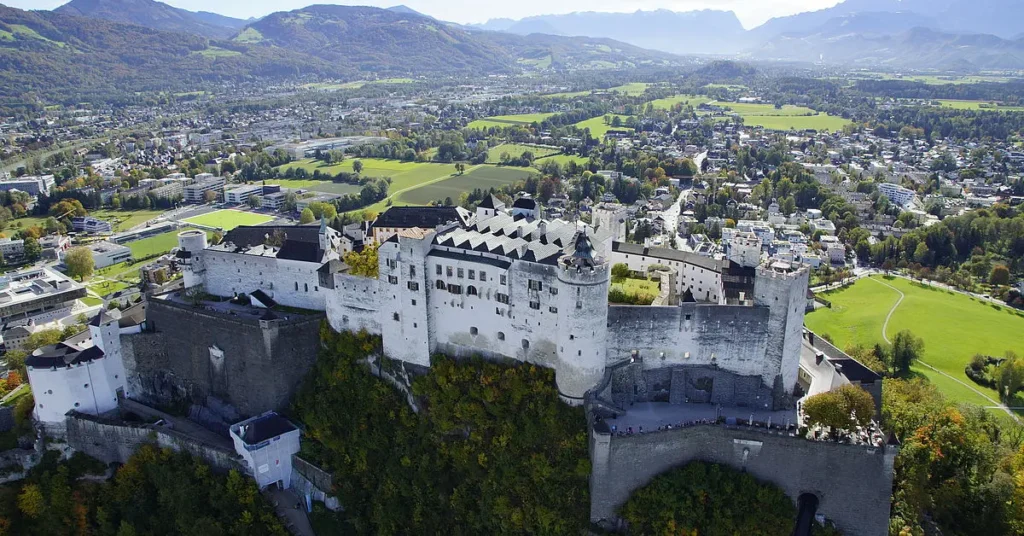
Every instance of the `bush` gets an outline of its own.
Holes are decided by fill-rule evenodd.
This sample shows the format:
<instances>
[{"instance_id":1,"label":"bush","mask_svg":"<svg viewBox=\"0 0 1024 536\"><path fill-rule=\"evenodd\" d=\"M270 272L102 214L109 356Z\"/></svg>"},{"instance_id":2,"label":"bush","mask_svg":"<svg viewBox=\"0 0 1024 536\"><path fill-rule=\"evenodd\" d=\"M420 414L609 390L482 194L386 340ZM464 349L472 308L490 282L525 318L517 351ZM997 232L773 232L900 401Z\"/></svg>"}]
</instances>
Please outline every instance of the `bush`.
<instances>
[{"instance_id":1,"label":"bush","mask_svg":"<svg viewBox=\"0 0 1024 536\"><path fill-rule=\"evenodd\" d=\"M627 265L623 263L618 263L612 266L611 274L613 279L623 279L628 277L631 275L631 271Z\"/></svg>"}]
</instances>

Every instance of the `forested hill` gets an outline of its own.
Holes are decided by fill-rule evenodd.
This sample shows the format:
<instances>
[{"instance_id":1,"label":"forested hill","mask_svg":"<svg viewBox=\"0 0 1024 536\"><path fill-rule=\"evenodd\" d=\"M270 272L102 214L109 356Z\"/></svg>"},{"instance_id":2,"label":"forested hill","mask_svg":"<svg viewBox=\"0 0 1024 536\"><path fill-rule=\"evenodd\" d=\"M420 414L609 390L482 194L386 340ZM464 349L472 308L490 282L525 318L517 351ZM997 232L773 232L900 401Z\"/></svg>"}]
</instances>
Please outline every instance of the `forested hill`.
<instances>
[{"instance_id":1,"label":"forested hill","mask_svg":"<svg viewBox=\"0 0 1024 536\"><path fill-rule=\"evenodd\" d=\"M293 11L274 13L247 26L233 41L240 43L270 45L307 53L334 62L348 63L363 71L420 72L470 72L482 74L511 71L515 63L507 51L476 39L464 31L419 15L376 8L326 5L317 5Z\"/></svg>"},{"instance_id":2,"label":"forested hill","mask_svg":"<svg viewBox=\"0 0 1024 536\"><path fill-rule=\"evenodd\" d=\"M303 54L283 49L212 40L191 34L163 32L139 26L43 11L25 11L0 5L0 104L13 104L39 99L78 102L141 91L184 89L200 81L314 74L341 77L354 75L346 66L334 64Z\"/></svg>"},{"instance_id":3,"label":"forested hill","mask_svg":"<svg viewBox=\"0 0 1024 536\"><path fill-rule=\"evenodd\" d=\"M212 38L229 38L246 22L210 13L203 14L195 13L153 0L72 0L53 11L67 15L83 16L117 22L140 25L160 30L185 32Z\"/></svg>"}]
</instances>

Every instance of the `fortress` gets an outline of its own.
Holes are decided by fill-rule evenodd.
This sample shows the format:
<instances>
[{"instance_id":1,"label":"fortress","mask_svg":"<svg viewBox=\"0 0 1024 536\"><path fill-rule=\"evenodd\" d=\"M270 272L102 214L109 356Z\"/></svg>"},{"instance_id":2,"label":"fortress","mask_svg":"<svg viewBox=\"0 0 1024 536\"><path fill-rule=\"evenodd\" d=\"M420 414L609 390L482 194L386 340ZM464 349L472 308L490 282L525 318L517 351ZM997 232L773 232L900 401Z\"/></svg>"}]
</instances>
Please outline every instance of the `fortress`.
<instances>
[{"instance_id":1,"label":"fortress","mask_svg":"<svg viewBox=\"0 0 1024 536\"><path fill-rule=\"evenodd\" d=\"M399 377L426 372L434 353L528 362L554 369L559 396L568 404L586 406L590 431L592 522L615 527L617 508L637 489L665 470L697 459L730 464L778 485L798 503L835 521L847 535L881 535L887 531L894 458L897 451L876 428L849 445L807 440L797 434L799 398L849 383L861 385L880 401L882 379L834 348L824 346L803 329L808 269L783 263L749 265L682 252L614 242L608 230L565 221L539 219L537 204L517 203L509 213L493 198L472 213L461 213L439 226L436 208L420 227L411 206L379 233L377 278L352 275L341 260L341 236L322 222L318 225L240 227L228 232L220 244L208 245L205 232L181 232L177 257L184 273L185 289L149 298L145 324L134 333L99 333L110 321L98 319L96 346L124 362L124 376L117 368L118 391L99 393L112 402L124 396L165 408L185 401L198 414L223 423L285 407L317 356L319 327L324 317L334 330L365 331L382 337L384 353L403 369ZM625 263L634 274L656 274L662 292L651 306L609 304L612 265ZM61 364L48 355L30 365L30 381L49 371L64 375ZM57 420L73 407L49 406L46 414Z\"/></svg>"}]
</instances>

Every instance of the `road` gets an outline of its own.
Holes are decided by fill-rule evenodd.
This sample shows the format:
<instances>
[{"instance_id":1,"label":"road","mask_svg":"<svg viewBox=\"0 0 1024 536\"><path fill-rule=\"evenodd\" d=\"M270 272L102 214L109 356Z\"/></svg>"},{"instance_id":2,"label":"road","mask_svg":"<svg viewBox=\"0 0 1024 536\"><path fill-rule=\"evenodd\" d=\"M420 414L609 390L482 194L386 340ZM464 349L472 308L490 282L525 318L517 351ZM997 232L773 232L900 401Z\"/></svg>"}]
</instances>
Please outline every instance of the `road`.
<instances>
[{"instance_id":1,"label":"road","mask_svg":"<svg viewBox=\"0 0 1024 536\"><path fill-rule=\"evenodd\" d=\"M663 234L670 239L678 235L678 225L682 203L687 197L690 189L686 189L681 191L675 202L667 209L661 213L662 216L665 221L665 230ZM699 170L708 153L708 151L699 154L694 158L694 162ZM677 240L677 245L681 245L683 241Z\"/></svg>"}]
</instances>

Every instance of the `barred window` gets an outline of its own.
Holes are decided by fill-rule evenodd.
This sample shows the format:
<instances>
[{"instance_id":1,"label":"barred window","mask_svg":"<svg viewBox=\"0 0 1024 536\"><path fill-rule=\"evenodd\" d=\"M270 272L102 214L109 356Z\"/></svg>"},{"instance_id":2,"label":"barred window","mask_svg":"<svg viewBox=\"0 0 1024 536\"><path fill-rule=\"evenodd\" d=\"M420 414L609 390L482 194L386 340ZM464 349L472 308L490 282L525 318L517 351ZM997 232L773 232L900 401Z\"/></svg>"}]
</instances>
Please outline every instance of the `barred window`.
<instances>
[{"instance_id":1,"label":"barred window","mask_svg":"<svg viewBox=\"0 0 1024 536\"><path fill-rule=\"evenodd\" d=\"M411 282L411 281L407 283L408 289L412 291L419 291L419 286L417 282Z\"/></svg>"},{"instance_id":2,"label":"barred window","mask_svg":"<svg viewBox=\"0 0 1024 536\"><path fill-rule=\"evenodd\" d=\"M531 309L539 310L540 308L540 302L531 302L530 301L529 306Z\"/></svg>"},{"instance_id":3,"label":"barred window","mask_svg":"<svg viewBox=\"0 0 1024 536\"><path fill-rule=\"evenodd\" d=\"M399 284L398 283L398 277L396 276L390 276L389 274L388 279L389 283L395 285Z\"/></svg>"}]
</instances>

